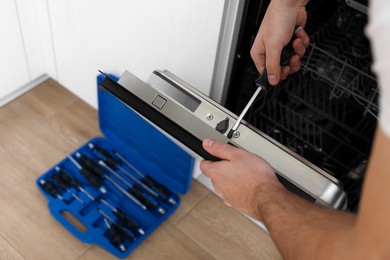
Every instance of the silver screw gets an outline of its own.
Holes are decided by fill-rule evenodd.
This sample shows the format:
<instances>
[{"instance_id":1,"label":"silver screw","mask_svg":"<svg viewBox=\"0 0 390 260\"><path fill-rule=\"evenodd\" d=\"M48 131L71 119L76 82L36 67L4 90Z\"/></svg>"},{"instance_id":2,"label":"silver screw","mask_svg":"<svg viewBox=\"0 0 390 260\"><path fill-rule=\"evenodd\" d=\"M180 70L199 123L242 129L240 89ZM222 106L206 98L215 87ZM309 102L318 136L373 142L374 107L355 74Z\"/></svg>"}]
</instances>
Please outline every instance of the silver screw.
<instances>
[{"instance_id":1,"label":"silver screw","mask_svg":"<svg viewBox=\"0 0 390 260\"><path fill-rule=\"evenodd\" d=\"M234 139L235 138L239 138L240 134L240 132L239 131L235 131L233 134Z\"/></svg>"},{"instance_id":2,"label":"silver screw","mask_svg":"<svg viewBox=\"0 0 390 260\"><path fill-rule=\"evenodd\" d=\"M209 115L208 113L206 117L207 119L207 120L211 121L213 118L213 116L210 112Z\"/></svg>"}]
</instances>

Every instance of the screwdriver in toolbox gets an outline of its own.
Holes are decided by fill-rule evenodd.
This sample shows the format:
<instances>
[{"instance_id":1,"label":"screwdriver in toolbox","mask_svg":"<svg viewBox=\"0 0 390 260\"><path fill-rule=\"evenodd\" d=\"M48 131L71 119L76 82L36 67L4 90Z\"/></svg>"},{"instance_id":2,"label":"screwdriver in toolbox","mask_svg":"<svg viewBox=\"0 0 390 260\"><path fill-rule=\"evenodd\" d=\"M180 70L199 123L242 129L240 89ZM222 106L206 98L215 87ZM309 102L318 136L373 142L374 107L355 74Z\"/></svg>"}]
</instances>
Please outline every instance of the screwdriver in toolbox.
<instances>
[{"instance_id":1,"label":"screwdriver in toolbox","mask_svg":"<svg viewBox=\"0 0 390 260\"><path fill-rule=\"evenodd\" d=\"M240 125L243 118L255 100L258 95L263 89L263 91L267 91L273 86L269 83L268 78L268 74L266 68L264 68L263 72L260 77L257 78L255 82L256 86L257 87L255 92L237 119L235 123L227 135L228 138L231 139L233 135L238 129ZM296 29L292 38L290 41L282 50L281 56L280 63L281 66L285 66L289 64L290 59L294 54L293 42L296 38L296 33L298 29Z\"/></svg>"},{"instance_id":2,"label":"screwdriver in toolbox","mask_svg":"<svg viewBox=\"0 0 390 260\"><path fill-rule=\"evenodd\" d=\"M129 218L126 215L122 210L114 207L106 200L102 199L100 199L100 201L111 209L116 217L122 222L123 226L127 228L133 232L136 233L138 232L139 234L144 235L145 233L145 231L138 225Z\"/></svg>"},{"instance_id":3,"label":"screwdriver in toolbox","mask_svg":"<svg viewBox=\"0 0 390 260\"><path fill-rule=\"evenodd\" d=\"M133 241L135 239L133 235L129 233L124 229L115 221L106 213L101 209L98 209L99 212L104 218L109 220L113 223L114 229L119 236L124 237Z\"/></svg>"},{"instance_id":4,"label":"screwdriver in toolbox","mask_svg":"<svg viewBox=\"0 0 390 260\"><path fill-rule=\"evenodd\" d=\"M70 186L78 189L82 192L89 198L93 201L95 200L95 197L94 197L86 190L74 179L64 170L57 166L56 168L55 168L58 174L58 175L62 180L62 181L66 183Z\"/></svg>"},{"instance_id":5,"label":"screwdriver in toolbox","mask_svg":"<svg viewBox=\"0 0 390 260\"><path fill-rule=\"evenodd\" d=\"M119 185L118 183L104 173L106 172L101 168L91 159L86 156L81 154L77 152L76 155L79 159L82 164L88 169L90 169L93 173L97 175L101 178L105 178L106 179L127 197L142 208L142 209L147 210L147 207L144 205L136 198Z\"/></svg>"},{"instance_id":6,"label":"screwdriver in toolbox","mask_svg":"<svg viewBox=\"0 0 390 260\"><path fill-rule=\"evenodd\" d=\"M161 198L161 196L146 185L140 181L132 175L125 169L115 162L117 162L117 161L109 152L97 145L90 143L89 142L88 146L92 149L96 151L105 158L104 162L111 168L117 168L132 180L136 183L142 187L152 195L157 198Z\"/></svg>"},{"instance_id":7,"label":"screwdriver in toolbox","mask_svg":"<svg viewBox=\"0 0 390 260\"><path fill-rule=\"evenodd\" d=\"M81 203L81 204L85 204L85 202L79 197L69 189L66 183L64 182L60 176L53 174L52 173L51 178L55 183L56 183L63 189L71 193L72 197L73 197Z\"/></svg>"},{"instance_id":8,"label":"screwdriver in toolbox","mask_svg":"<svg viewBox=\"0 0 390 260\"><path fill-rule=\"evenodd\" d=\"M109 241L116 247L120 249L122 252L126 251L125 241L124 241L123 237L119 234L118 233L117 229L114 229L114 227L110 225L110 224L107 219L108 219L107 217L103 215L103 211L99 211L103 216L104 217L103 220L107 228L108 236Z\"/></svg>"},{"instance_id":9,"label":"screwdriver in toolbox","mask_svg":"<svg viewBox=\"0 0 390 260\"><path fill-rule=\"evenodd\" d=\"M68 154L67 156L70 160L79 170L82 174L88 181L90 184L96 188L100 188L99 189L102 193L106 193L107 191L107 190L103 185L102 187L102 183L101 179L97 178L96 177L95 175L86 168L81 166L72 156Z\"/></svg>"},{"instance_id":10,"label":"screwdriver in toolbox","mask_svg":"<svg viewBox=\"0 0 390 260\"><path fill-rule=\"evenodd\" d=\"M117 173L101 160L99 160L98 164L102 166L112 174L120 180L129 188L129 192L132 194L148 208L153 210L157 210L160 214L165 214L165 212L166 212L164 208L160 207L154 203L144 195L142 189L140 189L137 185L133 185L131 184L121 176Z\"/></svg>"},{"instance_id":11,"label":"screwdriver in toolbox","mask_svg":"<svg viewBox=\"0 0 390 260\"><path fill-rule=\"evenodd\" d=\"M59 191L55 185L51 182L47 181L43 179L42 178L39 182L44 191L52 196L52 197L57 198L67 203L64 199L59 193Z\"/></svg>"},{"instance_id":12,"label":"screwdriver in toolbox","mask_svg":"<svg viewBox=\"0 0 390 260\"><path fill-rule=\"evenodd\" d=\"M123 222L124 226L128 228L132 231L134 232L138 232L139 234L144 235L145 234L144 230L129 218L126 215L122 210L118 209L113 206L107 201L104 199L100 198L100 201L111 209L116 217L121 221ZM82 192L87 195L87 197L91 199L92 201L96 201L98 199L92 195L87 191L74 179L67 173L62 169L60 169L57 165L56 169L58 173L58 175L62 180L64 183L72 187L77 188Z\"/></svg>"},{"instance_id":13,"label":"screwdriver in toolbox","mask_svg":"<svg viewBox=\"0 0 390 260\"><path fill-rule=\"evenodd\" d=\"M149 187L153 187L165 197L167 198L169 203L173 204L177 204L174 198L172 198L172 195L170 191L165 187L164 186L148 176L142 173L120 154L116 151L114 151L114 154L125 164L141 177L141 182L142 182Z\"/></svg>"}]
</instances>

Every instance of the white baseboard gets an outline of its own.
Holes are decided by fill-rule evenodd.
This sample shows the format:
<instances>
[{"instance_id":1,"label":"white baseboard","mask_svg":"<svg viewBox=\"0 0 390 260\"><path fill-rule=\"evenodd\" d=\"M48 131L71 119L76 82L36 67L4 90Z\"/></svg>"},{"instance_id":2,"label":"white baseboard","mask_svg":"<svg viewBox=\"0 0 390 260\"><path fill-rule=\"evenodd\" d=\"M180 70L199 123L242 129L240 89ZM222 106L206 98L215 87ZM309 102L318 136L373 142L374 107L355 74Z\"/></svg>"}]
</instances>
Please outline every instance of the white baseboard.
<instances>
[{"instance_id":1,"label":"white baseboard","mask_svg":"<svg viewBox=\"0 0 390 260\"><path fill-rule=\"evenodd\" d=\"M48 79L49 79L49 76L46 74L44 74L22 86L4 97L0 98L0 107L1 107L8 103L27 92L28 91L37 86Z\"/></svg>"}]
</instances>

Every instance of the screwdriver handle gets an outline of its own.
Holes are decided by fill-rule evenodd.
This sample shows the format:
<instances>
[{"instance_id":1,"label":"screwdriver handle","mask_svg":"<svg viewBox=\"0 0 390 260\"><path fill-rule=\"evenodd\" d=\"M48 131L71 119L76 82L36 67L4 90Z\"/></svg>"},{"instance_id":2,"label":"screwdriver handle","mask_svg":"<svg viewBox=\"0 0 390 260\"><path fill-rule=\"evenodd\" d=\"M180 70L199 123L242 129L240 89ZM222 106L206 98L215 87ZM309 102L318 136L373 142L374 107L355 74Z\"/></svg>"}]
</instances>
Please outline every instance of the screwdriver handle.
<instances>
[{"instance_id":1,"label":"screwdriver handle","mask_svg":"<svg viewBox=\"0 0 390 260\"><path fill-rule=\"evenodd\" d=\"M291 58L294 54L293 41L297 38L295 32L294 33L290 41L282 50L280 62L281 67L282 66L287 66ZM263 73L257 78L255 82L257 87L259 87L263 89L263 91L266 91L273 87L269 82L268 79L268 75L267 70L268 69L264 68Z\"/></svg>"},{"instance_id":2,"label":"screwdriver handle","mask_svg":"<svg viewBox=\"0 0 390 260\"><path fill-rule=\"evenodd\" d=\"M66 183L68 183L69 186L76 188L80 185L79 184L75 179L71 178L69 174L63 170L61 168L58 172L59 177Z\"/></svg>"},{"instance_id":3,"label":"screwdriver handle","mask_svg":"<svg viewBox=\"0 0 390 260\"><path fill-rule=\"evenodd\" d=\"M82 168L80 171L82 174L93 187L98 188L102 185L102 183L101 179L93 174L92 172L85 168Z\"/></svg>"},{"instance_id":4,"label":"screwdriver handle","mask_svg":"<svg viewBox=\"0 0 390 260\"><path fill-rule=\"evenodd\" d=\"M98 175L100 177L104 177L102 176L106 173L105 172L100 166L99 167L95 161L88 157L84 155L77 153L77 156L80 162L80 164L84 167L82 168L86 168L90 170L94 173Z\"/></svg>"},{"instance_id":5,"label":"screwdriver handle","mask_svg":"<svg viewBox=\"0 0 390 260\"><path fill-rule=\"evenodd\" d=\"M63 180L60 176L53 174L51 177L51 179L61 187L61 188L66 190L68 187L66 182L64 181Z\"/></svg>"},{"instance_id":6,"label":"screwdriver handle","mask_svg":"<svg viewBox=\"0 0 390 260\"><path fill-rule=\"evenodd\" d=\"M140 189L137 185L133 185L129 190L130 193L144 205L145 205L147 209L150 209L155 210L159 207L156 205L149 199L144 195L142 189Z\"/></svg>"},{"instance_id":7,"label":"screwdriver handle","mask_svg":"<svg viewBox=\"0 0 390 260\"><path fill-rule=\"evenodd\" d=\"M94 150L105 158L104 162L111 168L115 168L116 163L117 161L109 152L98 145L89 143L89 147L92 149L94 149Z\"/></svg>"},{"instance_id":8,"label":"screwdriver handle","mask_svg":"<svg viewBox=\"0 0 390 260\"><path fill-rule=\"evenodd\" d=\"M161 194L166 198L168 198L172 195L170 191L165 187L161 184L154 180L148 176L146 176L141 179L141 180L144 184L150 187L153 187Z\"/></svg>"},{"instance_id":9,"label":"screwdriver handle","mask_svg":"<svg viewBox=\"0 0 390 260\"><path fill-rule=\"evenodd\" d=\"M55 185L51 182L46 181L42 180L41 179L40 184L44 191L52 196L52 197L61 199L63 201L62 196L59 195L59 191Z\"/></svg>"},{"instance_id":10,"label":"screwdriver handle","mask_svg":"<svg viewBox=\"0 0 390 260\"><path fill-rule=\"evenodd\" d=\"M139 228L139 226L129 218L126 215L122 210L118 209L114 212L114 214L123 224L123 225L134 233L137 233Z\"/></svg>"}]
</instances>

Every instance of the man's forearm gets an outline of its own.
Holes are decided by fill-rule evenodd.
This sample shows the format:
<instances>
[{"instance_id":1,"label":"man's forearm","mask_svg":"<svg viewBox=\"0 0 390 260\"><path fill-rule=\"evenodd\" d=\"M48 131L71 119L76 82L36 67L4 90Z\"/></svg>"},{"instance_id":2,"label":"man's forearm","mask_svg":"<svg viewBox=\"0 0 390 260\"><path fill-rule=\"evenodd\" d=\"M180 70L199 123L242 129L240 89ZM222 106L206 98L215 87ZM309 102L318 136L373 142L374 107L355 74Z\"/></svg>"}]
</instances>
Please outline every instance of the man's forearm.
<instances>
[{"instance_id":1,"label":"man's forearm","mask_svg":"<svg viewBox=\"0 0 390 260\"><path fill-rule=\"evenodd\" d=\"M311 203L291 193L281 186L275 186L273 187L263 188L259 192L259 207L259 215L263 217L261 219L269 230L270 234L281 253L287 259L330 259L331 256L343 254L348 257L350 252L349 248L353 245L353 228L355 221L355 215L322 208Z\"/></svg>"}]
</instances>

